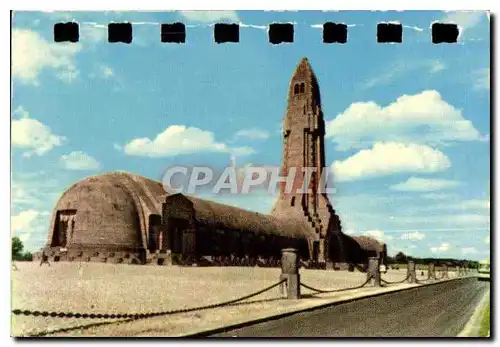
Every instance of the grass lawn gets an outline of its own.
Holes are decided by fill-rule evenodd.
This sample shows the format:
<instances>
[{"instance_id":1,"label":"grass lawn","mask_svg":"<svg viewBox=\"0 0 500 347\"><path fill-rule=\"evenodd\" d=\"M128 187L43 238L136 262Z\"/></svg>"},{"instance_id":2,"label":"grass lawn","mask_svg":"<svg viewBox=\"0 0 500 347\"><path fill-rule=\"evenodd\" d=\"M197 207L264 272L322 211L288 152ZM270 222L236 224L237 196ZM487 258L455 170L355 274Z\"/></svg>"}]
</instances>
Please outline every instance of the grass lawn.
<instances>
[{"instance_id":1,"label":"grass lawn","mask_svg":"<svg viewBox=\"0 0 500 347\"><path fill-rule=\"evenodd\" d=\"M490 326L490 304L488 304L484 310L483 313L481 320L481 323L479 331L479 336L482 337L487 337L489 336Z\"/></svg>"}]
</instances>

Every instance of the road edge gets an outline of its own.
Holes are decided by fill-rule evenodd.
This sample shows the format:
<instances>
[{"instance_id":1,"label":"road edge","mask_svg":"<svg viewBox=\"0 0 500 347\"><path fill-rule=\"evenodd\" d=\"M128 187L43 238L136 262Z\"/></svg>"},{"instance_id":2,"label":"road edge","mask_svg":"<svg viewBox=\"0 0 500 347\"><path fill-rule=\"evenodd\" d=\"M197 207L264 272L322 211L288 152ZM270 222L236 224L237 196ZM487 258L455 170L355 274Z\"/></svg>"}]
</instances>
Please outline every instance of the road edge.
<instances>
[{"instance_id":1,"label":"road edge","mask_svg":"<svg viewBox=\"0 0 500 347\"><path fill-rule=\"evenodd\" d=\"M370 298L373 298L393 293L418 289L427 286L436 285L458 280L464 280L474 278L476 277L469 277L455 278L437 282L426 283L421 285L395 289L377 293L367 293L354 298L334 299L331 302L319 304L317 306L307 307L264 317L257 318L242 322L231 324L216 328L212 328L196 332L185 334L177 336L183 338L192 338L207 337L210 335L228 331L266 322L283 318L294 315L299 313L308 312L333 306Z\"/></svg>"},{"instance_id":2,"label":"road edge","mask_svg":"<svg viewBox=\"0 0 500 347\"><path fill-rule=\"evenodd\" d=\"M487 305L490 301L490 287L484 294L468 321L457 337L479 337L477 335L478 325L481 321L483 313ZM489 338L488 336L484 338Z\"/></svg>"}]
</instances>

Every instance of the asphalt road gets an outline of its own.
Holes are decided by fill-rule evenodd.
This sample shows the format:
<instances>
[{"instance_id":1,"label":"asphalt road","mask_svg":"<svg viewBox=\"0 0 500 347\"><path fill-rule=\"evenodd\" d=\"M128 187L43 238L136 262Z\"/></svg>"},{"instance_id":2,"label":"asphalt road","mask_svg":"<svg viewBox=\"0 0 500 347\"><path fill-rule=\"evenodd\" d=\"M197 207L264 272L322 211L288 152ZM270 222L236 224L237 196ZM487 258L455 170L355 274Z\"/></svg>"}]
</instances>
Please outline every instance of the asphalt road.
<instances>
[{"instance_id":1,"label":"asphalt road","mask_svg":"<svg viewBox=\"0 0 500 347\"><path fill-rule=\"evenodd\" d=\"M477 281L476 279L462 279L408 290L360 300L303 313L214 335L212 337L455 337L464 327L490 283Z\"/></svg>"}]
</instances>

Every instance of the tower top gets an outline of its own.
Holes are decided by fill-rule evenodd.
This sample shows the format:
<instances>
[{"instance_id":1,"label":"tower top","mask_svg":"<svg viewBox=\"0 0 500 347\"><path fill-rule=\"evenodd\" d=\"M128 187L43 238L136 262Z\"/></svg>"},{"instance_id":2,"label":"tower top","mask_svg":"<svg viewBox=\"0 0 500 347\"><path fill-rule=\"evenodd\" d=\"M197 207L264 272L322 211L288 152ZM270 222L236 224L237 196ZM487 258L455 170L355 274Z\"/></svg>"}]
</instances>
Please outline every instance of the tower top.
<instances>
[{"instance_id":1,"label":"tower top","mask_svg":"<svg viewBox=\"0 0 500 347\"><path fill-rule=\"evenodd\" d=\"M304 71L307 70L311 72L313 72L311 65L310 65L307 57L303 57L300 61L297 67L296 71L300 70Z\"/></svg>"},{"instance_id":2,"label":"tower top","mask_svg":"<svg viewBox=\"0 0 500 347\"><path fill-rule=\"evenodd\" d=\"M300 61L296 69L290 82L289 91L289 101L296 99L297 95L300 99L304 92L308 96L309 100L313 102L312 103L320 106L321 104L320 98L319 85L315 74L311 66L307 57L303 57Z\"/></svg>"},{"instance_id":3,"label":"tower top","mask_svg":"<svg viewBox=\"0 0 500 347\"><path fill-rule=\"evenodd\" d=\"M307 57L303 57L300 61L295 71L294 76L300 75L305 77L306 76L316 79L314 72L311 66Z\"/></svg>"}]
</instances>

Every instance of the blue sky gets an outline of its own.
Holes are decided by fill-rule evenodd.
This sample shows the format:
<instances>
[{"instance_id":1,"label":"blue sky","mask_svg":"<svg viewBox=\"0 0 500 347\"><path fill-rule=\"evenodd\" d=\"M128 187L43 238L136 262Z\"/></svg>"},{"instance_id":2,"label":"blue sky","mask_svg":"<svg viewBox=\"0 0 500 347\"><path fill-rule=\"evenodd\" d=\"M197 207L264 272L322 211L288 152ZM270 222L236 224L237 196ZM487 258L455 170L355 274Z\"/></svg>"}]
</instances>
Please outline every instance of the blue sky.
<instances>
[{"instance_id":1,"label":"blue sky","mask_svg":"<svg viewBox=\"0 0 500 347\"><path fill-rule=\"evenodd\" d=\"M280 129L285 110L288 83L296 66L303 56L308 58L319 80L324 115L327 123L326 158L334 170L336 194L329 196L342 221L344 233L370 235L388 242L390 254L400 251L416 256L432 256L482 259L489 256L490 111L489 66L489 20L485 12L263 12L228 11L224 12L72 12L18 12L14 14L12 37L12 233L20 236L31 251L44 245L52 209L62 192L73 183L87 176L109 171L124 170L160 180L166 167L177 164L228 165L235 156L237 165L279 165L282 147ZM271 210L275 197L257 192L251 195L203 197L265 213ZM458 44L432 45L430 27L433 21L455 22L462 28ZM404 25L403 44L376 44L376 23L396 20ZM273 22L295 22L294 43L274 46L268 42L266 25ZM80 23L80 43L52 43L53 24L73 19ZM214 44L212 24L220 21L241 23L239 44ZM349 24L348 44L328 45L322 43L322 24L329 21ZM186 45L160 43L159 24L180 21L187 25ZM107 43L107 24L113 21L133 22L133 41L131 45Z\"/></svg>"}]
</instances>

